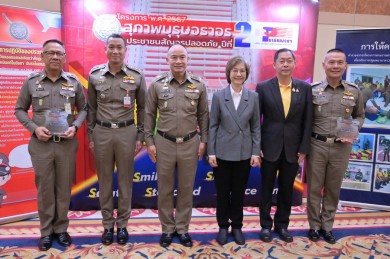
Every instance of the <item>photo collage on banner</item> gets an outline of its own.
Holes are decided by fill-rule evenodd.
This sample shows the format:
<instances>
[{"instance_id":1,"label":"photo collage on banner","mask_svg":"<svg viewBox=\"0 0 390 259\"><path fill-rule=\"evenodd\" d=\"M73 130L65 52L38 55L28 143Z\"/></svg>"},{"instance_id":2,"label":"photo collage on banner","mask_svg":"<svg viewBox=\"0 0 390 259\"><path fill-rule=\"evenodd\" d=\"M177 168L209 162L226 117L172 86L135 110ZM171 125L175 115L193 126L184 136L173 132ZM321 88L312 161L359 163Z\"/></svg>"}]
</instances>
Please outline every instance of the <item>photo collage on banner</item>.
<instances>
[{"instance_id":1,"label":"photo collage on banner","mask_svg":"<svg viewBox=\"0 0 390 259\"><path fill-rule=\"evenodd\" d=\"M355 30L337 30L336 47L342 49L346 52L348 67L345 76L346 80L355 84L361 91L363 99L365 111L365 120L359 138L353 142L350 157L350 162L342 183L341 200L343 204L352 204L357 203L369 206L379 206L383 208L390 209L390 170L390 57L390 29L359 29Z\"/></svg>"}]
</instances>

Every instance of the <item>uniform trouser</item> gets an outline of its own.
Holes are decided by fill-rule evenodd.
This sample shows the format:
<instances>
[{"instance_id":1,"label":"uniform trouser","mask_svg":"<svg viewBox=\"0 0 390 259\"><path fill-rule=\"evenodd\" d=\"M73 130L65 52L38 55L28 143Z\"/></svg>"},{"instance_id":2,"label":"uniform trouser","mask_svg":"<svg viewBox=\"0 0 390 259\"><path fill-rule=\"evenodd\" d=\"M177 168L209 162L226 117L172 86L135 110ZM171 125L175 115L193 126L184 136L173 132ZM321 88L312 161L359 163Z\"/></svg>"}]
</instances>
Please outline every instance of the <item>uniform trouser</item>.
<instances>
[{"instance_id":1,"label":"uniform trouser","mask_svg":"<svg viewBox=\"0 0 390 259\"><path fill-rule=\"evenodd\" d=\"M311 229L322 229L326 231L331 231L332 229L337 208L342 181L349 162L349 155L351 151L351 144L347 143L328 143L312 138L311 141L311 150L309 155L307 158L307 210L309 225Z\"/></svg>"},{"instance_id":2,"label":"uniform trouser","mask_svg":"<svg viewBox=\"0 0 390 259\"><path fill-rule=\"evenodd\" d=\"M217 159L218 167L213 168L214 174L214 182L216 187L217 197L217 210L216 215L218 224L220 228L227 228L231 225L233 229L241 229L243 225L243 210L245 191L247 184L251 167L250 166L250 159L239 161L229 161ZM228 221L231 220L231 223Z\"/></svg>"},{"instance_id":3,"label":"uniform trouser","mask_svg":"<svg viewBox=\"0 0 390 259\"><path fill-rule=\"evenodd\" d=\"M131 211L132 186L133 182L134 166L135 144L137 136L137 130L134 125L113 129L96 125L93 130L95 160L98 177L99 187L99 198L103 220L102 221L104 229L113 228L116 224L118 228L126 228ZM117 218L115 219L113 214L114 210L113 193L114 170L115 163L117 168L118 194L118 203Z\"/></svg>"},{"instance_id":4,"label":"uniform trouser","mask_svg":"<svg viewBox=\"0 0 390 259\"><path fill-rule=\"evenodd\" d=\"M38 213L40 221L40 231L42 236L46 236L55 233L59 233L66 232L69 224L68 213L71 196L71 188L75 173L75 160L78 147L78 142L76 138L69 140L63 140L59 142L54 142L50 140L46 142L40 141L36 138L32 137L29 143L28 150L30 154L35 174L35 182L38 192Z\"/></svg>"},{"instance_id":5,"label":"uniform trouser","mask_svg":"<svg viewBox=\"0 0 390 259\"><path fill-rule=\"evenodd\" d=\"M279 171L278 178L277 208L274 218L274 226L279 229L286 228L287 230L289 223L289 217L291 213L292 200L293 188L295 179L299 166L297 162L291 163L287 161L284 150L283 150L278 160L272 162L263 159L261 167L261 189L260 212L260 223L262 228L271 229L273 224L273 221L271 217L272 197L277 171Z\"/></svg>"},{"instance_id":6,"label":"uniform trouser","mask_svg":"<svg viewBox=\"0 0 390 259\"><path fill-rule=\"evenodd\" d=\"M157 155L157 163L156 163L158 179L158 213L162 228L162 233L172 233L176 231L180 234L187 233L192 215L193 193L194 184L198 161L198 152L200 141L197 136L183 143L175 143L157 134L155 139L155 143ZM174 196L175 174L175 168L177 168L177 180L176 213L174 218Z\"/></svg>"}]
</instances>

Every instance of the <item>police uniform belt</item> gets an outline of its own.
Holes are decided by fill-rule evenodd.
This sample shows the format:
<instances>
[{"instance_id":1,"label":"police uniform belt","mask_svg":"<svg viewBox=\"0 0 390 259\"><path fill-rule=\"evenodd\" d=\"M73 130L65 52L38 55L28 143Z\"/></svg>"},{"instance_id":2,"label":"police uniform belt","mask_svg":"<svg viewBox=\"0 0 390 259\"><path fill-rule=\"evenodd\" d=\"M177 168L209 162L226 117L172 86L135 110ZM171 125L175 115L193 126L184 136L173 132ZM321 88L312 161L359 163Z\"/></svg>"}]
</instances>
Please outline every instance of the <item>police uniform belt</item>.
<instances>
[{"instance_id":1,"label":"police uniform belt","mask_svg":"<svg viewBox=\"0 0 390 259\"><path fill-rule=\"evenodd\" d=\"M96 124L97 124L103 127L112 128L120 128L132 125L133 123L134 125L134 121L133 119L131 120L119 122L108 122L97 120L96 119Z\"/></svg>"},{"instance_id":2,"label":"police uniform belt","mask_svg":"<svg viewBox=\"0 0 390 259\"><path fill-rule=\"evenodd\" d=\"M182 137L175 137L163 132L159 130L157 130L158 134L167 139L173 142L178 143L182 143L187 141L193 138L197 133L197 131L192 132Z\"/></svg>"},{"instance_id":3,"label":"police uniform belt","mask_svg":"<svg viewBox=\"0 0 390 259\"><path fill-rule=\"evenodd\" d=\"M48 141L52 141L57 143L60 142L68 140L68 139L63 138L57 135L54 135L48 139ZM33 133L32 137L33 135L33 137L38 139L35 133Z\"/></svg>"},{"instance_id":4,"label":"police uniform belt","mask_svg":"<svg viewBox=\"0 0 390 259\"><path fill-rule=\"evenodd\" d=\"M332 143L341 142L340 140L335 140L338 138L332 137L328 137L312 132L312 137L318 140L328 143Z\"/></svg>"}]
</instances>

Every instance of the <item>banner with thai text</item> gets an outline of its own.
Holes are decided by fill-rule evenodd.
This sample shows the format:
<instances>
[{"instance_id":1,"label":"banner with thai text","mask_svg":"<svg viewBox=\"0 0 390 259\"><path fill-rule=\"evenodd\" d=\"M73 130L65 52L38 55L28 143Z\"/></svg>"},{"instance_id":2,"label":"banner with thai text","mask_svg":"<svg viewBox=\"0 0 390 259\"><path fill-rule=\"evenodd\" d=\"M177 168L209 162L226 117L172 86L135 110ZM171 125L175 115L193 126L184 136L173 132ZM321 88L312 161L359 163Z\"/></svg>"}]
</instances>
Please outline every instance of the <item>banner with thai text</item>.
<instances>
[{"instance_id":1,"label":"banner with thai text","mask_svg":"<svg viewBox=\"0 0 390 259\"><path fill-rule=\"evenodd\" d=\"M15 104L21 87L27 76L33 72L42 70L44 65L41 61L41 52L43 41L54 38L61 39L61 19L60 14L0 5L0 28L1 32L0 47L0 222L10 221L14 218L21 218L26 214L36 213L37 209L36 199L37 195L34 180L34 173L27 148L31 135L17 120L14 115Z\"/></svg>"},{"instance_id":2,"label":"banner with thai text","mask_svg":"<svg viewBox=\"0 0 390 259\"><path fill-rule=\"evenodd\" d=\"M252 71L245 86L253 90L258 82L274 76L273 57L276 49L289 48L295 51L297 64L293 77L312 82L318 13L318 3L308 0L273 1L266 0L195 1L185 0L178 2L167 0L119 0L115 1L91 0L62 0L61 4L63 27L63 39L67 49L67 59L70 71L76 73L86 87L89 72L93 66L107 62L104 50L106 38L113 33L119 33L125 38L128 48L125 62L144 71L148 85L158 75L169 70L165 59L168 46L176 42L187 46L190 60L188 69L191 73L201 76L207 83L209 104L214 92L228 85L225 75L225 67L228 59L236 55L242 55L250 65ZM133 193L133 207L156 207L157 187L156 181L158 176L155 166L149 159L145 149L136 157ZM76 210L99 209L99 189L93 155L85 148L85 172L78 172L76 187L74 187L71 208ZM204 160L199 163L193 194L195 207L215 206L215 190L211 166ZM258 206L260 197L260 168L253 168L250 177L245 200L246 206ZM301 204L303 189L303 170L300 169L294 189L294 205ZM117 196L117 183L115 183L113 196Z\"/></svg>"}]
</instances>

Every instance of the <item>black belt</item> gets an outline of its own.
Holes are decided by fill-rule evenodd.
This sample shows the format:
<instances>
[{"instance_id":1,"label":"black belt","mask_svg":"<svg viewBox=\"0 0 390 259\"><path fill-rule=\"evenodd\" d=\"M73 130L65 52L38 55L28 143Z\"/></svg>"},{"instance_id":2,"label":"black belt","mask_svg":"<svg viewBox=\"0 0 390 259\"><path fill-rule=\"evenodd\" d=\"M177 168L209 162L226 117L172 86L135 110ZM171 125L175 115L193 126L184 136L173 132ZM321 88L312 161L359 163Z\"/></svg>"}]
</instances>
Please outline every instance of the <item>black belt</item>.
<instances>
[{"instance_id":1,"label":"black belt","mask_svg":"<svg viewBox=\"0 0 390 259\"><path fill-rule=\"evenodd\" d=\"M318 140L328 143L332 143L341 142L340 140L335 140L338 138L334 137L329 138L331 137L329 137L323 136L316 133L312 132L312 137Z\"/></svg>"},{"instance_id":2,"label":"black belt","mask_svg":"<svg viewBox=\"0 0 390 259\"><path fill-rule=\"evenodd\" d=\"M120 128L132 125L133 123L134 125L134 121L133 119L131 120L119 122L108 122L97 120L96 119L96 124L97 124L103 127L112 128Z\"/></svg>"},{"instance_id":3,"label":"black belt","mask_svg":"<svg viewBox=\"0 0 390 259\"><path fill-rule=\"evenodd\" d=\"M193 138L197 133L197 131L192 132L182 137L175 137L163 132L159 130L157 130L158 134L167 139L173 142L178 143L182 143L187 141Z\"/></svg>"},{"instance_id":4,"label":"black belt","mask_svg":"<svg viewBox=\"0 0 390 259\"><path fill-rule=\"evenodd\" d=\"M57 135L54 135L48 139L48 141L52 141L57 143L60 142L68 140L68 139L63 138ZM32 137L33 135L33 137L38 139L35 133L33 133Z\"/></svg>"}]
</instances>

